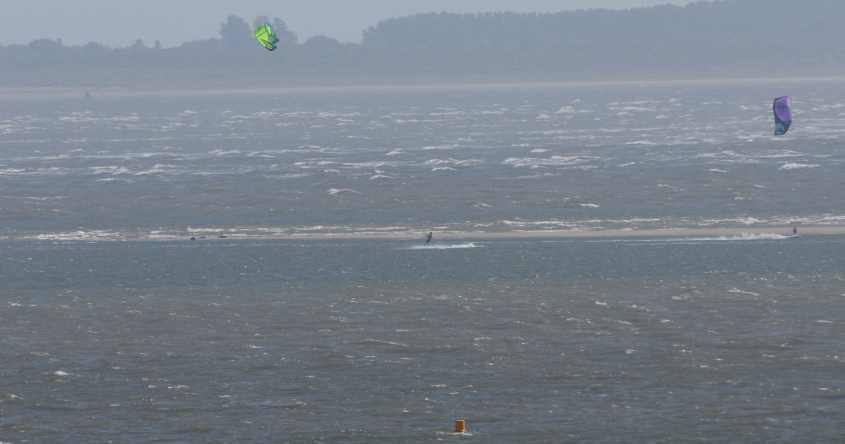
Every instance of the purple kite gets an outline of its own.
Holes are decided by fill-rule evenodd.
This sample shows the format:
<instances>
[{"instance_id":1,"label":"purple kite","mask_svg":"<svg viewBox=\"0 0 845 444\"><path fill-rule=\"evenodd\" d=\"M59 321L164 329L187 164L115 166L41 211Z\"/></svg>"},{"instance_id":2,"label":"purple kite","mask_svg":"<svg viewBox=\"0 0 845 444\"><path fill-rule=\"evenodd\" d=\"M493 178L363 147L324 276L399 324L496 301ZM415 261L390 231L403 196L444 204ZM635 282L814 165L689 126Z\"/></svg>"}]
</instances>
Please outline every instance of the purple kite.
<instances>
[{"instance_id":1,"label":"purple kite","mask_svg":"<svg viewBox=\"0 0 845 444\"><path fill-rule=\"evenodd\" d=\"M791 97L787 96L775 98L773 105L773 110L775 121L775 135L778 136L785 135L788 131L792 123Z\"/></svg>"}]
</instances>

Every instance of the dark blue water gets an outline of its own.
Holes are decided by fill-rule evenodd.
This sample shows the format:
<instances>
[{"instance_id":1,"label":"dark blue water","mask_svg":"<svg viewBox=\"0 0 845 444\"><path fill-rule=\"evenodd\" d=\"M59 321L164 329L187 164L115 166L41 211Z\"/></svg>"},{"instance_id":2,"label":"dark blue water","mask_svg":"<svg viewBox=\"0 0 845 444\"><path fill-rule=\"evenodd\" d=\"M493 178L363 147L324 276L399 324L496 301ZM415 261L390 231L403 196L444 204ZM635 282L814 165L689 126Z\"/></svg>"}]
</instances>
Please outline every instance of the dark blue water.
<instances>
[{"instance_id":1,"label":"dark blue water","mask_svg":"<svg viewBox=\"0 0 845 444\"><path fill-rule=\"evenodd\" d=\"M500 241L449 245L423 251L408 243L383 241L46 242L5 242L0 245L0 269L4 298L0 311L0 440L7 442L312 442L341 443L462 441L495 442L835 442L841 439L842 370L845 365L845 274L842 270L845 237L804 238L796 240L707 240L668 242L661 240ZM455 418L467 418L474 436L462 439L448 434Z\"/></svg>"}]
</instances>

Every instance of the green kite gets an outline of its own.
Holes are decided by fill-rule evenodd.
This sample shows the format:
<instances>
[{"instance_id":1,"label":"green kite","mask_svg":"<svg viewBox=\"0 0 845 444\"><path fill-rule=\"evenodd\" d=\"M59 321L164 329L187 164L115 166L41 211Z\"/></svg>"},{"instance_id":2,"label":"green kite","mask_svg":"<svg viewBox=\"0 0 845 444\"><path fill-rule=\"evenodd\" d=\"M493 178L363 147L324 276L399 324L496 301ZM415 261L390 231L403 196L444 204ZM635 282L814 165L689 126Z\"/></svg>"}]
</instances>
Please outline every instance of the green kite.
<instances>
[{"instance_id":1,"label":"green kite","mask_svg":"<svg viewBox=\"0 0 845 444\"><path fill-rule=\"evenodd\" d=\"M262 24L256 28L255 33L255 37L258 42L265 48L270 51L273 51L277 49L277 44L279 40L272 27L268 24Z\"/></svg>"}]
</instances>

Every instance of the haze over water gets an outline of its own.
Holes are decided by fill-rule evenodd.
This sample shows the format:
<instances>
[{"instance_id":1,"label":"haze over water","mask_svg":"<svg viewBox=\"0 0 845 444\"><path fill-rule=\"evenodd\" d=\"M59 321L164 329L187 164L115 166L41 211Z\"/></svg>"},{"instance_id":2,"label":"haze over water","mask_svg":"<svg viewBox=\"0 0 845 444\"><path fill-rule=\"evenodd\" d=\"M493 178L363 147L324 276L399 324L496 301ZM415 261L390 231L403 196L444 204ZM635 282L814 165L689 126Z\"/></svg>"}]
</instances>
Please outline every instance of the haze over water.
<instances>
[{"instance_id":1,"label":"haze over water","mask_svg":"<svg viewBox=\"0 0 845 444\"><path fill-rule=\"evenodd\" d=\"M842 229L842 134L845 130L845 84L821 82L631 85L400 92L138 96L100 96L59 99L4 97L0 103L0 271L5 297L0 307L0 442L428 442L462 440L448 433L455 418L468 418L475 442L820 442L841 440L843 285L843 236L784 237L781 228L791 224ZM523 230L589 230L675 228L677 237L512 239ZM771 98L792 94L797 122L787 138L772 137ZM422 249L423 232L496 233L495 239L440 240ZM732 228L730 235L688 234L685 229Z\"/></svg>"}]
</instances>

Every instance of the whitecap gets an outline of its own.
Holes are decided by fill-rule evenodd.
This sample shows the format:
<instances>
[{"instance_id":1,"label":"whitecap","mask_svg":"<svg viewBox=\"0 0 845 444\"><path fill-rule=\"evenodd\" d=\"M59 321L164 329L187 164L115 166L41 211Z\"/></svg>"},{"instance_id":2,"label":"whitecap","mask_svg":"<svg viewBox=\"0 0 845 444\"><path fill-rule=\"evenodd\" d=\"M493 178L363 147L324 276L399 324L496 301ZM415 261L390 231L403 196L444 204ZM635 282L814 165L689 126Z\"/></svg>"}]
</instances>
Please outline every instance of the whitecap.
<instances>
[{"instance_id":1,"label":"whitecap","mask_svg":"<svg viewBox=\"0 0 845 444\"><path fill-rule=\"evenodd\" d=\"M384 345L402 348L409 348L409 344L394 341L384 340L371 338L367 338L360 342L363 344L367 344Z\"/></svg>"},{"instance_id":2,"label":"whitecap","mask_svg":"<svg viewBox=\"0 0 845 444\"><path fill-rule=\"evenodd\" d=\"M821 167L817 164L811 164L791 163L787 163L780 166L779 169L784 171L788 170L803 169L809 169Z\"/></svg>"},{"instance_id":3,"label":"whitecap","mask_svg":"<svg viewBox=\"0 0 845 444\"><path fill-rule=\"evenodd\" d=\"M422 150L426 151L445 150L452 150L458 147L458 145L454 144L449 144L447 145L438 145L426 146L422 147Z\"/></svg>"},{"instance_id":4,"label":"whitecap","mask_svg":"<svg viewBox=\"0 0 845 444\"><path fill-rule=\"evenodd\" d=\"M334 196L335 195L346 193L358 194L362 194L361 193L352 189L345 189L331 188L326 192L329 194Z\"/></svg>"},{"instance_id":5,"label":"whitecap","mask_svg":"<svg viewBox=\"0 0 845 444\"><path fill-rule=\"evenodd\" d=\"M482 247L478 244L473 242L466 242L464 243L441 244L415 245L401 249L404 250L441 250L464 249L472 249Z\"/></svg>"},{"instance_id":6,"label":"whitecap","mask_svg":"<svg viewBox=\"0 0 845 444\"><path fill-rule=\"evenodd\" d=\"M637 146L657 146L658 144L654 142L647 140L637 140L639 141L635 141L627 142L626 145Z\"/></svg>"},{"instance_id":7,"label":"whitecap","mask_svg":"<svg viewBox=\"0 0 845 444\"><path fill-rule=\"evenodd\" d=\"M239 150L226 150L216 149L218 150L213 150L208 153L220 157L233 155L237 155L243 153Z\"/></svg>"},{"instance_id":8,"label":"whitecap","mask_svg":"<svg viewBox=\"0 0 845 444\"><path fill-rule=\"evenodd\" d=\"M791 237L786 235L763 233L744 233L736 236L724 236L702 237L686 237L659 239L644 240L644 242L728 242L735 241L739 242L750 241L761 241L782 240L791 239Z\"/></svg>"},{"instance_id":9,"label":"whitecap","mask_svg":"<svg viewBox=\"0 0 845 444\"><path fill-rule=\"evenodd\" d=\"M754 292L741 290L741 289L735 287L728 290L728 293L734 294L747 295L757 297L761 294Z\"/></svg>"},{"instance_id":10,"label":"whitecap","mask_svg":"<svg viewBox=\"0 0 845 444\"><path fill-rule=\"evenodd\" d=\"M505 165L509 165L515 168L526 167L553 166L573 166L585 164L595 160L595 157L581 156L552 156L548 158L533 158L529 157L523 158L508 158L501 162Z\"/></svg>"},{"instance_id":11,"label":"whitecap","mask_svg":"<svg viewBox=\"0 0 845 444\"><path fill-rule=\"evenodd\" d=\"M153 175L166 173L171 172L171 174L176 167L174 165L160 164L155 164L151 169L134 173L135 176Z\"/></svg>"},{"instance_id":12,"label":"whitecap","mask_svg":"<svg viewBox=\"0 0 845 444\"><path fill-rule=\"evenodd\" d=\"M437 167L449 166L454 167L460 167L475 166L483 164L483 161L478 159L459 159L449 158L447 159L431 159L425 162L426 165Z\"/></svg>"},{"instance_id":13,"label":"whitecap","mask_svg":"<svg viewBox=\"0 0 845 444\"><path fill-rule=\"evenodd\" d=\"M96 175L101 175L105 174L112 175L127 175L132 173L130 169L122 166L99 166L97 167L91 167L92 173Z\"/></svg>"}]
</instances>

